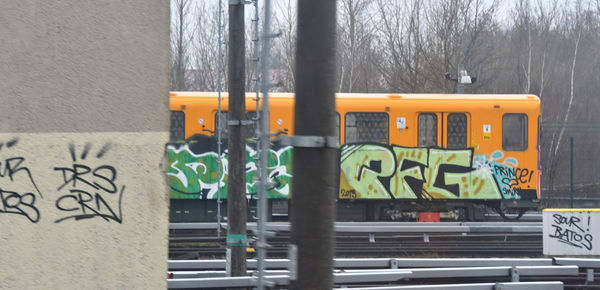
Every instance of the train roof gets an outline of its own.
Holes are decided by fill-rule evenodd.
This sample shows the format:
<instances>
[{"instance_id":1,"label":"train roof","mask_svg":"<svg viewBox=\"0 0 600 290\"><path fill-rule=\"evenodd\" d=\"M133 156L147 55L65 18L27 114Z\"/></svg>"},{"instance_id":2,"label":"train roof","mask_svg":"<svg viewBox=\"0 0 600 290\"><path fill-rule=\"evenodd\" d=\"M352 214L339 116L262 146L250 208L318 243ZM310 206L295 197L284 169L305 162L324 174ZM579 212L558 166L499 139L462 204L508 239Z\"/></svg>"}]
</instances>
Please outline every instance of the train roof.
<instances>
[{"instance_id":1,"label":"train roof","mask_svg":"<svg viewBox=\"0 0 600 290\"><path fill-rule=\"evenodd\" d=\"M432 94L400 94L383 94L361 93L337 93L336 96L339 99L352 99L375 100L388 99L425 100L535 100L539 101L538 97L534 95L520 94L440 94L436 93ZM171 97L196 98L213 98L217 96L217 92L171 92ZM294 93L269 93L269 98L294 98ZM247 92L245 97L253 97L257 94L254 92ZM222 92L221 97L228 97L228 92Z\"/></svg>"}]
</instances>

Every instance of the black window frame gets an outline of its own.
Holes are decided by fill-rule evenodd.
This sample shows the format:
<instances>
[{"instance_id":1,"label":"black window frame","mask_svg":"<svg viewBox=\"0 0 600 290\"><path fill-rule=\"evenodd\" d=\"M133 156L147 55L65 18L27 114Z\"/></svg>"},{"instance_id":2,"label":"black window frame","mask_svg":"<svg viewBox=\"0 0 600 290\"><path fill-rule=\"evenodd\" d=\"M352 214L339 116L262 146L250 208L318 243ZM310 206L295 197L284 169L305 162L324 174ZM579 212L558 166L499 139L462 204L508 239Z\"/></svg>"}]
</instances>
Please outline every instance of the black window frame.
<instances>
[{"instance_id":1,"label":"black window frame","mask_svg":"<svg viewBox=\"0 0 600 290\"><path fill-rule=\"evenodd\" d=\"M422 112L424 113L419 113L417 117L417 147L424 148L434 147L438 147L438 129L439 131L438 125L439 127L438 120L438 116L436 113L430 112ZM432 116L434 117L434 121L435 127L433 131L434 132L435 140L434 139L435 144L433 146L423 145L421 143L421 129L420 131L421 116Z\"/></svg>"},{"instance_id":2,"label":"black window frame","mask_svg":"<svg viewBox=\"0 0 600 290\"><path fill-rule=\"evenodd\" d=\"M170 123L169 138L170 142L182 141L185 140L185 128L186 126L185 113L184 111L176 110L171 110L170 113ZM176 124L174 124L178 121L182 121L182 127L178 128L176 128ZM175 119L180 119L178 120L173 120Z\"/></svg>"},{"instance_id":3,"label":"black window frame","mask_svg":"<svg viewBox=\"0 0 600 290\"><path fill-rule=\"evenodd\" d=\"M524 113L505 113L502 117L502 147L504 151L526 151L528 148L529 139L528 141L528 125L529 127L528 119L528 115ZM524 122L520 132L522 139L522 146L514 146L511 144L506 144L509 139L506 131L508 126L505 126L505 118L513 116L524 117Z\"/></svg>"},{"instance_id":4,"label":"black window frame","mask_svg":"<svg viewBox=\"0 0 600 290\"><path fill-rule=\"evenodd\" d=\"M469 119L467 113L462 113L454 112L452 113L448 113L448 115L446 119L446 128L446 148L451 149L463 149L468 147L468 127ZM451 122L451 118L454 116L460 116L464 117L464 132L459 132L463 135L464 133L464 144L460 144L460 146L453 144L452 143L452 147L450 143L451 138L450 134L452 130L451 130L450 126Z\"/></svg>"},{"instance_id":5,"label":"black window frame","mask_svg":"<svg viewBox=\"0 0 600 290\"><path fill-rule=\"evenodd\" d=\"M344 115L344 143L372 143L389 144L390 132L390 123L389 125L390 119L388 112L346 112ZM353 142L348 142L348 116L351 114L368 114L385 115L385 125L386 123L385 130L385 142L381 142L377 140L365 140L361 139L352 141ZM352 127L356 128L359 126L354 126Z\"/></svg>"}]
</instances>

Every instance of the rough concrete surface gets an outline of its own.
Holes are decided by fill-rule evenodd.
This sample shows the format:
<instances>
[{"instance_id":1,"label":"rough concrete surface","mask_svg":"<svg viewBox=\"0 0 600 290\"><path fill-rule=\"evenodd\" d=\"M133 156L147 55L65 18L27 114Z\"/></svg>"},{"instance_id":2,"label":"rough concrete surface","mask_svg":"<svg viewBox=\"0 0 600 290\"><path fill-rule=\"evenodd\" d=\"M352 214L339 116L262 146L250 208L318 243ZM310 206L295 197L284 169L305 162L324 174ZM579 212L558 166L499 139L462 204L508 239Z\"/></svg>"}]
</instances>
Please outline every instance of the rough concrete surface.
<instances>
[{"instance_id":1,"label":"rough concrete surface","mask_svg":"<svg viewBox=\"0 0 600 290\"><path fill-rule=\"evenodd\" d=\"M0 132L79 132L100 131L111 132L134 131L166 131L168 127L169 17L169 1L152 0L104 1L59 0L55 1L20 0L0 2L0 90L2 97Z\"/></svg>"},{"instance_id":2,"label":"rough concrete surface","mask_svg":"<svg viewBox=\"0 0 600 290\"><path fill-rule=\"evenodd\" d=\"M0 2L0 187L0 289L166 289L168 226L168 193L164 168L164 148L168 139L169 1L149 0L101 1L58 0L54 1L21 0Z\"/></svg>"},{"instance_id":3,"label":"rough concrete surface","mask_svg":"<svg viewBox=\"0 0 600 290\"><path fill-rule=\"evenodd\" d=\"M0 206L0 247L3 261L0 265L0 288L13 289L127 289L131 288L148 289L164 288L167 269L168 196L161 170L164 148L157 140L166 140L167 133L68 133L0 134L1 151Z\"/></svg>"}]
</instances>

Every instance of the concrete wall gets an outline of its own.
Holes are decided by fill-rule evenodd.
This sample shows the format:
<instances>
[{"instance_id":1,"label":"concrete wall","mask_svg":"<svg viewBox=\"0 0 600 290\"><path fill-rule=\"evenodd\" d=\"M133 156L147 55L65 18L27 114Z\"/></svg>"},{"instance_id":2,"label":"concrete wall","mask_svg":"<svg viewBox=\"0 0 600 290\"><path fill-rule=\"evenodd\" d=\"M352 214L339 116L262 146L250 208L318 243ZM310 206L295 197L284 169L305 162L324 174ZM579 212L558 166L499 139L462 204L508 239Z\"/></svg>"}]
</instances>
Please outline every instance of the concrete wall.
<instances>
[{"instance_id":1,"label":"concrete wall","mask_svg":"<svg viewBox=\"0 0 600 290\"><path fill-rule=\"evenodd\" d=\"M0 2L0 255L0 289L157 289L166 288L168 228L168 194L164 172L164 150L168 137L169 1L154 0L103 1L59 0L53 1L22 0Z\"/></svg>"},{"instance_id":2,"label":"concrete wall","mask_svg":"<svg viewBox=\"0 0 600 290\"><path fill-rule=\"evenodd\" d=\"M600 257L600 241L598 238L600 235L600 209L586 209L543 209L543 254L550 256L568 255L573 256L591 256Z\"/></svg>"}]
</instances>

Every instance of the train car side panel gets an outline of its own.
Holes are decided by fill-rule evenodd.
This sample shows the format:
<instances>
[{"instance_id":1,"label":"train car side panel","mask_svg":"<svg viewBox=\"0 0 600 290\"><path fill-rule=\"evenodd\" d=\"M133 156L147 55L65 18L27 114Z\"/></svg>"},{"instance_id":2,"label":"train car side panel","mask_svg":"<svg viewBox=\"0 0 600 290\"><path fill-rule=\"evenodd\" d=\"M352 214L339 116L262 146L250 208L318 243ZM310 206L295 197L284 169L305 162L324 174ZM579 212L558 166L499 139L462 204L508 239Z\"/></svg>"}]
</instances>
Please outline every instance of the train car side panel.
<instances>
[{"instance_id":1,"label":"train car side panel","mask_svg":"<svg viewBox=\"0 0 600 290\"><path fill-rule=\"evenodd\" d=\"M337 197L340 205L350 205L365 211L369 219L380 219L411 208L418 211L435 210L459 207L475 203L500 204L526 208L539 201L539 167L538 120L540 112L540 102L536 96L508 95L405 95L341 94L336 97L340 143L340 185ZM227 156L225 143L219 156L215 134L218 121L216 93L172 93L171 100L173 140L168 147L168 172L172 199L214 200L227 197ZM289 199L292 177L292 147L272 147L269 162L270 179L274 185L268 193L270 199ZM293 94L271 94L271 131L284 135L293 135L294 121ZM255 151L250 141L247 145L247 194L251 200L256 192L254 180L256 176ZM253 94L248 94L246 101L248 119L257 111ZM224 117L227 111L228 96L224 93L221 104ZM253 130L249 130L247 137L254 136Z\"/></svg>"},{"instance_id":2,"label":"train car side panel","mask_svg":"<svg viewBox=\"0 0 600 290\"><path fill-rule=\"evenodd\" d=\"M391 145L366 143L344 144L341 152L340 199L421 199L425 200L446 199L479 200L523 199L532 200L538 199L536 192L537 177L536 170L537 161L534 144L537 134L537 124L527 119L537 119L539 102L523 107L523 100L500 100L468 101L454 100L452 104L441 101L429 105L426 101L415 101L391 100L402 104L391 104L391 119L401 119L397 128L391 127ZM417 147L401 146L397 144L411 144L410 140L399 136L403 133L414 140L415 132L417 136ZM449 125L452 118L462 125L462 133L457 135L455 125ZM433 138L419 139L428 132L433 132ZM504 133L511 126L522 131ZM409 111L403 112L394 110L398 105ZM515 133L520 140L514 141ZM412 123L413 134L409 134ZM456 142L457 138L464 141Z\"/></svg>"}]
</instances>

